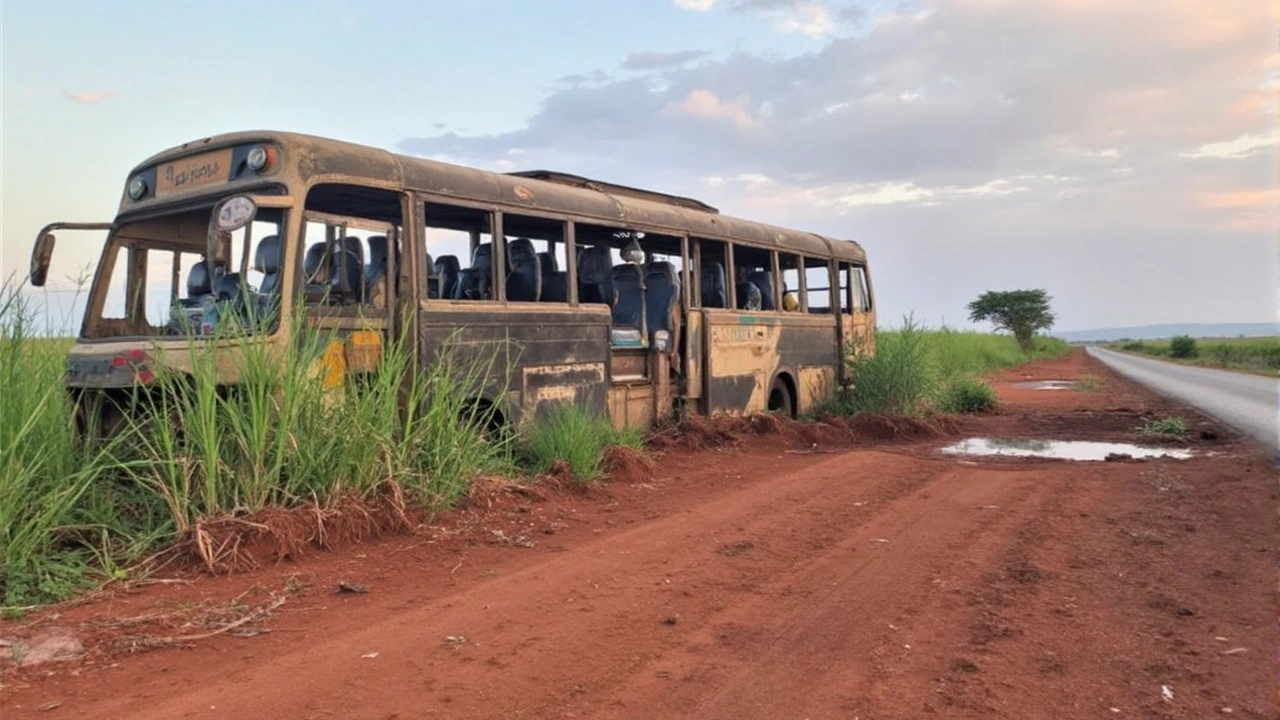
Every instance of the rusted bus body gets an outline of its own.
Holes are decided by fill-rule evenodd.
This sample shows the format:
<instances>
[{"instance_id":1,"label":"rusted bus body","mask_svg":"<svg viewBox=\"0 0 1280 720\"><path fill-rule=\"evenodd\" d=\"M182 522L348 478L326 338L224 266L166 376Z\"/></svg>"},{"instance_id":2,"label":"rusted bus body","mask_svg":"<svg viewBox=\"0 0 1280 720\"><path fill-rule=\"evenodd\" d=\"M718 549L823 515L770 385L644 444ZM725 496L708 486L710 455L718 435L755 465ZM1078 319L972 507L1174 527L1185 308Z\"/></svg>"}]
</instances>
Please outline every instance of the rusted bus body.
<instances>
[{"instance_id":1,"label":"rusted bus body","mask_svg":"<svg viewBox=\"0 0 1280 720\"><path fill-rule=\"evenodd\" d=\"M248 316L271 315L268 326L245 321L232 336L201 337L200 342L218 349L219 382L237 383L238 355L251 344L281 351L298 323L336 335L315 363L331 383L375 368L386 345L406 341L423 367L446 349L460 362L488 362L491 372L480 398L516 425L559 403L575 403L609 416L617 426L648 427L678 406L697 412L809 411L844 380L841 359L846 345L871 348L874 313L866 255L858 244L725 216L699 201L543 171L503 174L404 156L335 140L279 132L247 132L219 136L165 150L132 170L91 288L80 339L71 351L68 385L81 391L129 387L162 366L190 372L191 328L174 317L209 318L190 309L200 286L216 310L226 298L196 281L196 266L205 264ZM248 208L252 219L215 245L214 226L234 207ZM604 260L608 297L588 295L586 254ZM466 238L470 267L434 246L440 234ZM469 270L485 292L472 296L447 284ZM47 265L51 243L41 239L32 258ZM628 316L624 305L638 291L638 315ZM530 253L538 248L539 271L530 271ZM169 280L168 293L157 292L159 277ZM107 295L123 287L113 307Z\"/></svg>"}]
</instances>

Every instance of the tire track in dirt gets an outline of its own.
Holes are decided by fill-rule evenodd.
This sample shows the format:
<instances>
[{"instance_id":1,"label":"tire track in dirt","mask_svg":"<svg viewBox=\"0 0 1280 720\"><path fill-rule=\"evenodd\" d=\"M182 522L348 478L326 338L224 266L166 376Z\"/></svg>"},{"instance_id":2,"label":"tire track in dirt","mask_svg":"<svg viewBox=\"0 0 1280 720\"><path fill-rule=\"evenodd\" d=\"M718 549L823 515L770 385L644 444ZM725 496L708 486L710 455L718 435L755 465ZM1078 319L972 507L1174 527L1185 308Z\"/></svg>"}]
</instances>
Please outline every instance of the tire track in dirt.
<instances>
[{"instance_id":1,"label":"tire track in dirt","mask_svg":"<svg viewBox=\"0 0 1280 720\"><path fill-rule=\"evenodd\" d=\"M454 717L499 717L533 711L537 714L589 699L592 707L637 676L649 677L665 655L685 644L689 634L716 635L718 626L731 627L744 602L751 613L770 614L769 603L782 602L781 616L808 612L816 600L830 614L843 602L824 588L832 576L839 586L891 587L882 577L964 543L966 528L995 516L988 511L966 507L1005 497L1022 482L976 483L954 477L954 464L879 453L851 452L754 485L751 493L734 493L530 565L512 574L414 608L383 611L365 628L322 639L314 646L249 666L176 697L121 703L110 711L117 716L177 717L194 708L215 708L201 716L241 717L269 711L279 718L300 707L314 716L364 717L362 706L415 717L426 707L443 707ZM869 611L879 613L892 592L885 589L861 600ZM809 636L800 632L790 643L821 645L822 628L812 624ZM932 579L920 573L942 561L935 558L909 574L926 592ZM271 679L282 675L303 678L298 687L280 688ZM588 668L572 662L577 653L594 658ZM890 543L872 543L872 539L892 535ZM809 622L830 622L821 614ZM467 638L451 644L445 637Z\"/></svg>"},{"instance_id":2,"label":"tire track in dirt","mask_svg":"<svg viewBox=\"0 0 1280 720\"><path fill-rule=\"evenodd\" d=\"M722 612L653 663L654 673L636 677L606 701L582 708L578 714L593 717L635 717L640 710L658 716L758 718L844 715L864 707L868 687L895 673L899 659L917 652L911 642L918 624L948 591L953 565L978 566L1000 546L991 540L1035 510L1043 493L1033 477L1023 472L1001 470L985 473L956 469L953 463L929 462L938 473L924 486L885 505L862 525L848 528L843 538L818 556L793 568L771 590Z\"/></svg>"}]
</instances>

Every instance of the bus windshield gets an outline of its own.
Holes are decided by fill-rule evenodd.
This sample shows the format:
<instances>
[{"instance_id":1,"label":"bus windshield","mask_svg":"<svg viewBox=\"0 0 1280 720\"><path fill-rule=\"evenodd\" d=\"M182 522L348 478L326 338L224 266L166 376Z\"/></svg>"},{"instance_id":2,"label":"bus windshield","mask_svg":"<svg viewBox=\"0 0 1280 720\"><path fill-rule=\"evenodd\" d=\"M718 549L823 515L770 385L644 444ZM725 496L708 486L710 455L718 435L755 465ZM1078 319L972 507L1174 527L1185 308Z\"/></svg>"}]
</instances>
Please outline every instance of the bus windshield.
<instances>
[{"instance_id":1,"label":"bus windshield","mask_svg":"<svg viewBox=\"0 0 1280 720\"><path fill-rule=\"evenodd\" d=\"M89 299L81 337L95 339L255 333L273 329L280 311L279 290L285 211L278 208L260 208L253 222L232 235L232 263L224 270L211 271L204 258L211 206L120 223L107 241Z\"/></svg>"}]
</instances>

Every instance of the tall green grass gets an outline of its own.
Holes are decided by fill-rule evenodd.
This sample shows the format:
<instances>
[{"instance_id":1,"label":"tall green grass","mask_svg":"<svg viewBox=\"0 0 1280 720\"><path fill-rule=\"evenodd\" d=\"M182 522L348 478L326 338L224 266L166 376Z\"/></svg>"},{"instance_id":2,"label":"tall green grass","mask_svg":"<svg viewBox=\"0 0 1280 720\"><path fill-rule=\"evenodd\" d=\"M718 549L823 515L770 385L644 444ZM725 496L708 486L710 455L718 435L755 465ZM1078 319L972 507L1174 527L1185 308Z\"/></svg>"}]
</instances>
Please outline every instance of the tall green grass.
<instances>
[{"instance_id":1,"label":"tall green grass","mask_svg":"<svg viewBox=\"0 0 1280 720\"><path fill-rule=\"evenodd\" d=\"M867 353L855 346L846 349L846 368L852 387L823 403L818 412L850 415L864 412L911 416L938 410L945 412L974 411L990 408L994 397L980 380L981 375L1038 359L1061 356L1071 351L1069 345L1057 339L1036 337L1034 351L1024 353L1012 336L988 334L944 328L931 330L907 316L898 330L877 329L875 333L875 354Z\"/></svg>"},{"instance_id":2,"label":"tall green grass","mask_svg":"<svg viewBox=\"0 0 1280 720\"><path fill-rule=\"evenodd\" d=\"M228 387L218 386L219 360L216 344L193 343L188 347L193 373L162 373L155 387L140 395L137 410L129 415L128 447L136 453L126 466L130 477L162 498L172 517L175 531L181 533L203 518L314 501L323 505L348 496L373 498L394 483L423 505L448 504L460 496L478 473L506 468L510 455L507 440L487 436L472 416L471 401L480 396L500 349L463 358L447 347L429 367L416 371L413 349L402 341L386 347L375 372L351 377L338 388L326 388L317 362L337 336L304 329L283 345L246 344L237 358L238 384Z\"/></svg>"},{"instance_id":3,"label":"tall green grass","mask_svg":"<svg viewBox=\"0 0 1280 720\"><path fill-rule=\"evenodd\" d=\"M86 496L109 468L107 449L87 450L77 444L69 403L63 387L63 363L67 342L35 337L33 325L39 321L17 283L6 281L0 288L0 604L7 606L62 597L80 585L93 555L75 536L83 531L87 521L79 511Z\"/></svg>"},{"instance_id":4,"label":"tall green grass","mask_svg":"<svg viewBox=\"0 0 1280 720\"><path fill-rule=\"evenodd\" d=\"M58 599L99 578L115 576L145 554L183 537L204 520L314 502L322 506L354 496L372 500L390 492L420 506L438 507L456 501L479 473L508 471L512 461L511 440L485 431L492 412L473 403L508 359L502 346L461 352L448 341L427 368L416 368L413 348L400 342L385 348L378 370L327 389L316 363L334 337L326 333L300 332L272 351L264 343L244 343L242 353L229 360L213 341L192 341L175 351L189 353L193 373L159 372L154 383L121 400L129 405L121 430L107 441L81 440L75 432L72 407L62 383L67 344L32 337L30 310L17 288L6 284L0 297L0 545L0 601L9 607ZM234 362L240 382L230 387L218 383L218 362Z\"/></svg>"},{"instance_id":5,"label":"tall green grass","mask_svg":"<svg viewBox=\"0 0 1280 720\"><path fill-rule=\"evenodd\" d=\"M605 454L610 447L619 445L639 449L643 448L643 436L637 430L616 430L609 419L600 417L579 406L565 404L556 406L543 417L529 424L525 434L524 447L534 473L548 472L556 463L564 463L574 480L585 483L600 478L605 472Z\"/></svg>"}]
</instances>

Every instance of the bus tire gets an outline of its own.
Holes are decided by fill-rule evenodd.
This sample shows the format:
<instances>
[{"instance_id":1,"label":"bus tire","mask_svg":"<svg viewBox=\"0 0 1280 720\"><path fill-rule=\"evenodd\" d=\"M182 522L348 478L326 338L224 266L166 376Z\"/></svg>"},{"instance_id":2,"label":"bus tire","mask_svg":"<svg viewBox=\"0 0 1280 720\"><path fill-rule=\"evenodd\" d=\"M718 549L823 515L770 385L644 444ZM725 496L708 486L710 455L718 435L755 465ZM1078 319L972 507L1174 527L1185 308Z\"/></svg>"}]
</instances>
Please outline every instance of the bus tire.
<instances>
[{"instance_id":1,"label":"bus tire","mask_svg":"<svg viewBox=\"0 0 1280 720\"><path fill-rule=\"evenodd\" d=\"M795 404L793 394L790 386L783 376L778 376L773 381L769 395L768 404L768 411L772 413L779 413L793 419Z\"/></svg>"}]
</instances>

